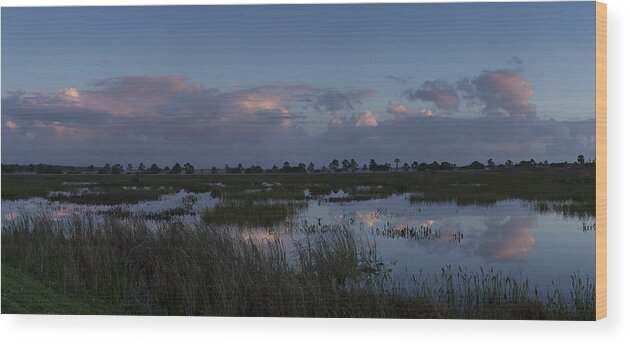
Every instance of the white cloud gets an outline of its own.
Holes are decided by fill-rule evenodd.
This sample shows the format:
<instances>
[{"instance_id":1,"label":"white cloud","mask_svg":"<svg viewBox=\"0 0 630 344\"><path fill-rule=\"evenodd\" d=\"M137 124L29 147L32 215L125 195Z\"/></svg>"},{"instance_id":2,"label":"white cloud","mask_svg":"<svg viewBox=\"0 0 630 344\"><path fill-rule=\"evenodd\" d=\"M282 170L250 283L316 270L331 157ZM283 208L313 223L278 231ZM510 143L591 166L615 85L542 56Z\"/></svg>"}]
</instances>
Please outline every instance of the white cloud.
<instances>
[{"instance_id":1,"label":"white cloud","mask_svg":"<svg viewBox=\"0 0 630 344\"><path fill-rule=\"evenodd\" d=\"M68 87L69 88L65 88L58 93L58 97L62 100L71 103L79 103L80 101L80 96L79 92L76 88Z\"/></svg>"}]
</instances>

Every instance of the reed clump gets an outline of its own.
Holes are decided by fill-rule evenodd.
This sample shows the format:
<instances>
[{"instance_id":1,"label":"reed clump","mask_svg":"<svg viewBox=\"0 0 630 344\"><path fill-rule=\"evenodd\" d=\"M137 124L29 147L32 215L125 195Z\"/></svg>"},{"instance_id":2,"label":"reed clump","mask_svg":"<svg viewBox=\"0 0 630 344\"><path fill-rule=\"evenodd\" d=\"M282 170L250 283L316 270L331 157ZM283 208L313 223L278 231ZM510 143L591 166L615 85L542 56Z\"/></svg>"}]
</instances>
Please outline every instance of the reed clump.
<instances>
[{"instance_id":1,"label":"reed clump","mask_svg":"<svg viewBox=\"0 0 630 344\"><path fill-rule=\"evenodd\" d=\"M215 206L204 210L201 215L202 221L211 225L234 225L240 227L265 227L267 228L289 222L293 216L304 210L307 206L306 202L299 202L295 201L285 202L275 201L277 202L242 200L233 200L229 201L223 200Z\"/></svg>"}]
</instances>

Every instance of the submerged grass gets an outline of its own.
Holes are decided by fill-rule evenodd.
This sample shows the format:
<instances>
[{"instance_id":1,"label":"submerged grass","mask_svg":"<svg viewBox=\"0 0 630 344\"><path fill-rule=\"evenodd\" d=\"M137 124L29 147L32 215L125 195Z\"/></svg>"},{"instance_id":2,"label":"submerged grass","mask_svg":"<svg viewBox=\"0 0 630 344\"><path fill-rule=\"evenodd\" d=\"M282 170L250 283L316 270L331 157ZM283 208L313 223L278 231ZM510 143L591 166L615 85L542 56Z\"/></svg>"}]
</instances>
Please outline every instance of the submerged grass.
<instances>
[{"instance_id":1,"label":"submerged grass","mask_svg":"<svg viewBox=\"0 0 630 344\"><path fill-rule=\"evenodd\" d=\"M238 201L224 201L214 206L203 211L201 218L205 223L213 225L235 225L241 227L270 227L280 224L285 223L301 210L307 207L306 202L257 202L249 200L245 201L240 200Z\"/></svg>"},{"instance_id":2,"label":"submerged grass","mask_svg":"<svg viewBox=\"0 0 630 344\"><path fill-rule=\"evenodd\" d=\"M584 220L593 218L594 219L596 215L594 206L588 201L576 201L570 202L564 201L560 201L538 200L539 201L530 202L530 207L537 212L542 214L551 213L555 213L567 218L573 218L571 217L579 218Z\"/></svg>"},{"instance_id":3,"label":"submerged grass","mask_svg":"<svg viewBox=\"0 0 630 344\"><path fill-rule=\"evenodd\" d=\"M114 189L115 190L102 191L98 193L64 194L53 194L46 197L51 201L79 204L106 205L131 204L147 201L158 200L160 196L173 192L173 190L158 189L136 190Z\"/></svg>"},{"instance_id":4,"label":"submerged grass","mask_svg":"<svg viewBox=\"0 0 630 344\"><path fill-rule=\"evenodd\" d=\"M278 239L257 241L245 237L230 227L204 222L185 224L177 222L161 223L157 229L150 229L146 222L139 219L124 221L109 217L102 221L94 221L90 216L77 214L68 220L55 221L45 215L19 218L2 225L2 262L36 277L48 287L75 297L102 300L112 307L105 311L112 314L333 317L543 319L593 320L595 312L594 287L588 280L584 282L576 274L573 293L564 296L557 287L544 295L529 286L528 282L504 275L499 271L453 272L448 267L433 278L415 278L415 288L408 289L391 277L387 266L379 259L374 246L356 238L346 226L340 225L325 231L314 230L295 243L295 255L290 255ZM6 282L3 277L2 285L4 293Z\"/></svg>"}]
</instances>

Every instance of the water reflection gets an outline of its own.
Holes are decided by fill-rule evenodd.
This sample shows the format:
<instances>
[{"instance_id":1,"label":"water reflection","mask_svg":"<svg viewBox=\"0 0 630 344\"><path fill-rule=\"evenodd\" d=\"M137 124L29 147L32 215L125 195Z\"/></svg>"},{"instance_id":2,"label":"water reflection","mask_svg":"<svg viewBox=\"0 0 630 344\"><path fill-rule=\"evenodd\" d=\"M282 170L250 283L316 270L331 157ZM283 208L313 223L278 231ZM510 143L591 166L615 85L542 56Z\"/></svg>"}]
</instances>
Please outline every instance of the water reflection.
<instances>
[{"instance_id":1,"label":"water reflection","mask_svg":"<svg viewBox=\"0 0 630 344\"><path fill-rule=\"evenodd\" d=\"M410 202L409 195L396 195L386 198L347 202L338 200L345 196L343 191L310 200L269 227L248 222L245 228L239 228L241 236L253 241L280 240L290 251L293 240L306 233L300 231L306 222L315 231L340 225L347 226L367 242L375 244L384 261L392 267L393 273L403 276L420 271L427 273L437 272L445 265L478 267L489 266L524 274L532 281L544 285L550 281L561 281L570 287L570 273L580 271L594 277L595 225L582 219L548 211L538 211L527 202L516 200L498 202L491 206L459 206L453 203L414 204ZM60 221L74 214L87 212L101 217L108 214L121 218L142 217L151 225L156 227L164 221L198 222L204 209L214 209L222 202L207 193L196 194L182 191L163 196L158 200L129 205L83 205L55 202L40 198L2 202L2 224L17 220L22 215L48 214L53 220Z\"/></svg>"},{"instance_id":2,"label":"water reflection","mask_svg":"<svg viewBox=\"0 0 630 344\"><path fill-rule=\"evenodd\" d=\"M537 226L537 216L529 215L531 216L510 216L503 218L494 217L486 219L487 231L476 239L477 247L477 253L484 258L491 260L510 260L519 258L528 254L534 246L536 241L534 237L528 230Z\"/></svg>"}]
</instances>

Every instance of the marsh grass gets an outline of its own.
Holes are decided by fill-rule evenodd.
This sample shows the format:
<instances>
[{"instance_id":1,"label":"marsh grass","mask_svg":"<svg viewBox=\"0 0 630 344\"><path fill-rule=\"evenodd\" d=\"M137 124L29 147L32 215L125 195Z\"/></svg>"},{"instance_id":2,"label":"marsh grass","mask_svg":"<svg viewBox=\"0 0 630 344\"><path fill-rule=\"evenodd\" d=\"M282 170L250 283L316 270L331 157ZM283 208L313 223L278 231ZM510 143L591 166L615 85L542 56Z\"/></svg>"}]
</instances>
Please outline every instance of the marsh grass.
<instances>
[{"instance_id":1,"label":"marsh grass","mask_svg":"<svg viewBox=\"0 0 630 344\"><path fill-rule=\"evenodd\" d=\"M387 223L380 227L371 228L371 231L374 235L389 238L399 238L408 240L423 241L439 241L443 240L451 242L460 242L463 238L464 234L460 231L452 232L443 232L439 229L435 229L429 226L411 226L407 225L401 226L393 226Z\"/></svg>"},{"instance_id":2,"label":"marsh grass","mask_svg":"<svg viewBox=\"0 0 630 344\"><path fill-rule=\"evenodd\" d=\"M287 223L298 213L307 207L306 202L265 202L246 200L240 200L236 201L224 201L214 206L203 211L201 215L202 221L208 224L215 225L235 225L239 227L272 227L280 224Z\"/></svg>"},{"instance_id":3,"label":"marsh grass","mask_svg":"<svg viewBox=\"0 0 630 344\"><path fill-rule=\"evenodd\" d=\"M355 237L347 226L340 225L323 230L314 230L295 242L295 252L288 252L280 240L249 240L232 227L202 222L187 225L179 222L162 223L156 228L150 228L144 220L134 218L124 221L109 217L97 222L90 216L77 214L63 221L55 221L43 214L39 216L21 217L2 225L2 262L34 276L52 289L82 298L99 300L111 307L110 314L258 316L426 318L555 319L593 320L595 315L594 286L575 275L571 295L563 295L556 286L544 295L524 281L495 270L474 272L459 269L456 273L447 267L431 278L414 277L414 288L403 288L401 282L391 278L389 267L380 260L375 245Z\"/></svg>"},{"instance_id":4,"label":"marsh grass","mask_svg":"<svg viewBox=\"0 0 630 344\"><path fill-rule=\"evenodd\" d=\"M89 194L55 198L60 201L84 204L124 204L156 199L161 195L182 190L195 193L210 192L212 196L227 201L303 201L311 199L320 199L333 202L344 202L384 198L396 194L410 193L410 202L454 202L461 206L474 205L490 206L502 200L519 199L533 202L556 201L567 201L566 205L556 207L556 211L590 217L595 211L595 168L585 167L581 168L558 168L514 169L475 171L457 171L398 173L326 173L223 175L109 175L2 175L2 199L13 199L35 197L47 197L50 191L73 191L78 184L103 191L100 195ZM326 196L338 190L343 191L348 195L327 200ZM304 194L305 188L309 190L310 196ZM123 186L136 189L123 190Z\"/></svg>"},{"instance_id":5,"label":"marsh grass","mask_svg":"<svg viewBox=\"0 0 630 344\"><path fill-rule=\"evenodd\" d=\"M594 205L587 201L559 201L540 200L528 203L529 207L538 213L545 214L553 213L558 214L566 218L578 218L583 220L594 219L596 215Z\"/></svg>"},{"instance_id":6,"label":"marsh grass","mask_svg":"<svg viewBox=\"0 0 630 344\"><path fill-rule=\"evenodd\" d=\"M158 200L160 196L169 193L161 190L124 190L122 191L112 191L100 193L66 194L59 194L48 196L47 199L51 201L55 201L67 203L90 205L107 205L128 204L132 204L141 202Z\"/></svg>"}]
</instances>

